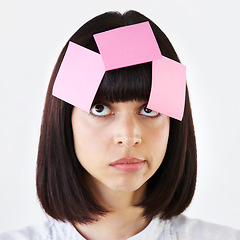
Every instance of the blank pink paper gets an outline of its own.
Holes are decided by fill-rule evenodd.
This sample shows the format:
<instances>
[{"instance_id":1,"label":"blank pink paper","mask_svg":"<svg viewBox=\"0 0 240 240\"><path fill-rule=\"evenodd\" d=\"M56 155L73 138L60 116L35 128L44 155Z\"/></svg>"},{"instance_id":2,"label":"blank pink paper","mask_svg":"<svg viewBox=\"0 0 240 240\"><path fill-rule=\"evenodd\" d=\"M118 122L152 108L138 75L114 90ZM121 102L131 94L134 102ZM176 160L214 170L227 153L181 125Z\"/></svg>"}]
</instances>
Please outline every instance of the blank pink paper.
<instances>
[{"instance_id":1,"label":"blank pink paper","mask_svg":"<svg viewBox=\"0 0 240 240\"><path fill-rule=\"evenodd\" d=\"M162 59L153 61L152 76L152 82L151 91L147 107L153 110L174 118L180 120L182 120L183 115L184 111L185 97L186 85L186 67L183 65L166 57L162 57Z\"/></svg>"},{"instance_id":2,"label":"blank pink paper","mask_svg":"<svg viewBox=\"0 0 240 240\"><path fill-rule=\"evenodd\" d=\"M93 35L96 42L104 63L106 70L111 70L139 64L152 61L161 58L162 56L154 35L150 26L149 22L145 22L137 24L123 27L111 30Z\"/></svg>"},{"instance_id":3,"label":"blank pink paper","mask_svg":"<svg viewBox=\"0 0 240 240\"><path fill-rule=\"evenodd\" d=\"M85 111L89 112L91 105L104 74L105 70L102 60L101 55L85 48L70 41L65 55L54 84L53 91L53 95Z\"/></svg>"}]
</instances>

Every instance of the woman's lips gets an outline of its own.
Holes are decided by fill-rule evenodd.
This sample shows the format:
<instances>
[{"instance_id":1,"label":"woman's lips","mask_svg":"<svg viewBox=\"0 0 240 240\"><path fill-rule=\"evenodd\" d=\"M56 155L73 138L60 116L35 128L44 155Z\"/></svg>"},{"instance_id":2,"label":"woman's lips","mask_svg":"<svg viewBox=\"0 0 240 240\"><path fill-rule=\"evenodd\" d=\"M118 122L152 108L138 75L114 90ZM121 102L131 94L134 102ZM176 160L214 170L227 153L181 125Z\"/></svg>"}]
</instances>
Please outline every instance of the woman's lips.
<instances>
[{"instance_id":1,"label":"woman's lips","mask_svg":"<svg viewBox=\"0 0 240 240\"><path fill-rule=\"evenodd\" d=\"M146 161L141 159L135 158L122 158L110 163L111 168L112 167L115 168L115 169L123 172L130 173L136 172L140 170L144 167Z\"/></svg>"}]
</instances>

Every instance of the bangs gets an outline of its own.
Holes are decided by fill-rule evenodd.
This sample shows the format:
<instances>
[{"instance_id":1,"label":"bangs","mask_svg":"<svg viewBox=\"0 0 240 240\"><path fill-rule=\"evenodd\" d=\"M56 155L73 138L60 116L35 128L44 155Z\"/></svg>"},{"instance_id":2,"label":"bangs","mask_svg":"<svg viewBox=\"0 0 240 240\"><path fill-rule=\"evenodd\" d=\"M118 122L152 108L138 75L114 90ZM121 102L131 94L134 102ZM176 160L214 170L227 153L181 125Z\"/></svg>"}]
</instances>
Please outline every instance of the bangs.
<instances>
[{"instance_id":1,"label":"bangs","mask_svg":"<svg viewBox=\"0 0 240 240\"><path fill-rule=\"evenodd\" d=\"M108 103L132 101L134 100L139 101L148 101L150 94L151 89L152 69L152 62L141 64L127 67L109 71L105 72L105 74L101 82L95 97L92 105L100 103Z\"/></svg>"}]
</instances>

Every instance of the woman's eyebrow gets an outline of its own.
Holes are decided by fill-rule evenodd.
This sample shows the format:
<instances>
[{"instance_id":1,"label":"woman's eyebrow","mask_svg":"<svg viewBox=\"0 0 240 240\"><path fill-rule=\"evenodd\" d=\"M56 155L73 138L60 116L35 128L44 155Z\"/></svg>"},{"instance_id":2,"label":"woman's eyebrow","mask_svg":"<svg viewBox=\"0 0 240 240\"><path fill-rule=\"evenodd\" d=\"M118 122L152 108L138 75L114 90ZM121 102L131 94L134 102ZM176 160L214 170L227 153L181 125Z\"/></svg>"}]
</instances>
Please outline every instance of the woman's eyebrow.
<instances>
[{"instance_id":1,"label":"woman's eyebrow","mask_svg":"<svg viewBox=\"0 0 240 240\"><path fill-rule=\"evenodd\" d=\"M111 106L113 103L108 101L97 99L95 100L94 100L91 106L91 109L94 105L98 104L102 104L107 106Z\"/></svg>"}]
</instances>

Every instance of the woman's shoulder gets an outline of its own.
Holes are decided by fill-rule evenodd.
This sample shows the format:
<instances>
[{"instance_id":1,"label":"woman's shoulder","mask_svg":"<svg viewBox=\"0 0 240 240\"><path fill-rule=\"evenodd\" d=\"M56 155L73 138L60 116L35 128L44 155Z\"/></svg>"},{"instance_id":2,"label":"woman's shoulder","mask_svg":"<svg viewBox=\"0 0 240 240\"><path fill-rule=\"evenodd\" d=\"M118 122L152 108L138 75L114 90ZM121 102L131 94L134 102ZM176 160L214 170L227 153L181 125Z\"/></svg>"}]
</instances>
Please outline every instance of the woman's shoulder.
<instances>
[{"instance_id":1,"label":"woman's shoulder","mask_svg":"<svg viewBox=\"0 0 240 240\"><path fill-rule=\"evenodd\" d=\"M175 231L177 235L179 240L232 240L240 240L240 230L238 230L225 226L223 226L196 219L191 219L183 215L179 215L179 216L172 218L171 220L173 231Z\"/></svg>"},{"instance_id":2,"label":"woman's shoulder","mask_svg":"<svg viewBox=\"0 0 240 240\"><path fill-rule=\"evenodd\" d=\"M240 231L233 229L229 227L222 226L215 224L206 222L201 220L191 219L183 215L178 216L173 218L169 220L161 220L160 218L156 217L152 220L148 226L141 232L129 239L130 240L143 240L147 239L156 240L240 240Z\"/></svg>"},{"instance_id":3,"label":"woman's shoulder","mask_svg":"<svg viewBox=\"0 0 240 240\"><path fill-rule=\"evenodd\" d=\"M51 230L51 222L49 221L39 226L32 226L24 227L23 229L7 231L7 232L0 233L0 240L16 240L14 239L21 240L27 240L34 239L39 240L48 239L52 239L50 238Z\"/></svg>"},{"instance_id":4,"label":"woman's shoulder","mask_svg":"<svg viewBox=\"0 0 240 240\"><path fill-rule=\"evenodd\" d=\"M82 240L84 239L70 223L66 222L57 221L53 219L49 219L49 220L42 224L38 226L30 226L19 230L9 231L4 233L0 233L0 240L33 240L31 239L38 240Z\"/></svg>"}]
</instances>

